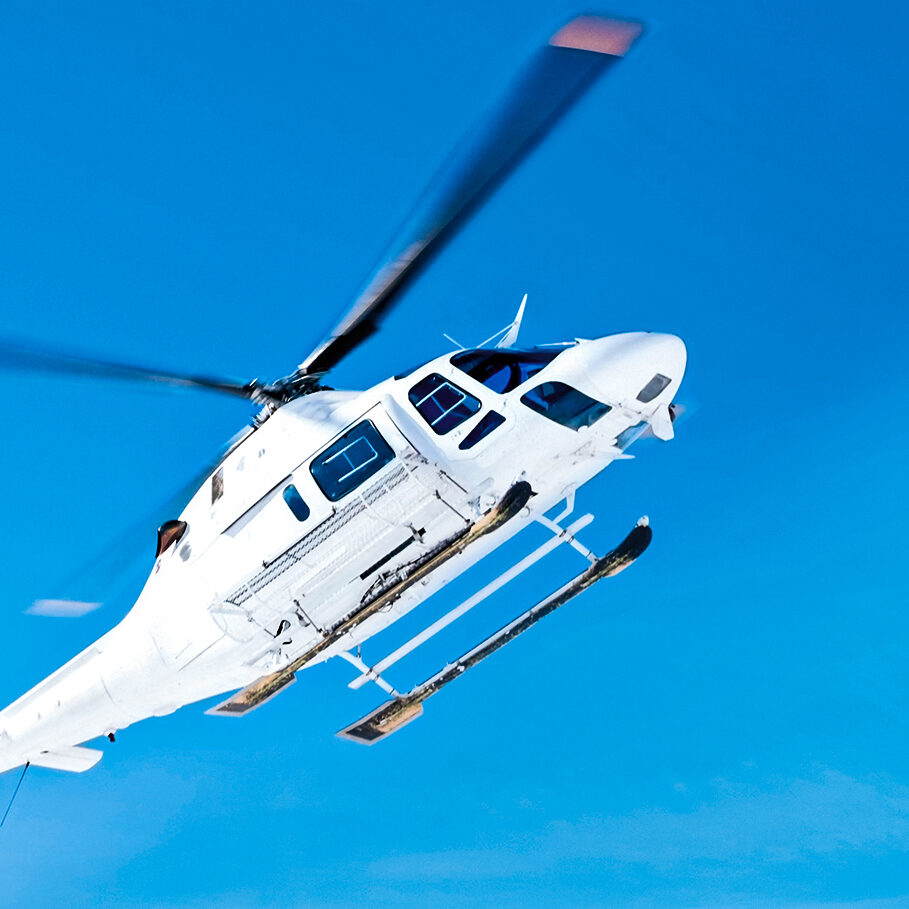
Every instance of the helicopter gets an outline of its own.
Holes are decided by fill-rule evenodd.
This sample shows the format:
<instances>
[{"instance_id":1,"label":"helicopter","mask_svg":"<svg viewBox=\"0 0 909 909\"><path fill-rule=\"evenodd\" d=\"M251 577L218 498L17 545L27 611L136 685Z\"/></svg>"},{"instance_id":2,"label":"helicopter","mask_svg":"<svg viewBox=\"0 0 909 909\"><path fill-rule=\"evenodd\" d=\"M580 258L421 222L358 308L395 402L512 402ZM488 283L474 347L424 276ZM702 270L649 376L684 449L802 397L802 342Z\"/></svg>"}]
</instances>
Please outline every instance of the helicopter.
<instances>
[{"instance_id":1,"label":"helicopter","mask_svg":"<svg viewBox=\"0 0 909 909\"><path fill-rule=\"evenodd\" d=\"M97 764L103 751L84 744L152 716L165 716L189 704L228 694L207 713L240 718L283 692L303 670L339 657L356 670L350 688L376 684L388 699L337 735L372 746L422 714L425 700L587 588L629 566L646 550L652 535L647 518L639 519L623 542L599 557L578 539L594 515L575 516L575 492L645 436L672 440L676 396L686 368L686 345L675 335L641 331L522 348L517 345L527 296L510 324L478 347L446 353L361 391L334 391L323 382L327 374L372 334L406 289L481 204L596 79L624 57L644 32L641 22L582 14L559 27L499 103L468 133L439 172L338 325L291 374L272 382L241 381L160 370L0 342L0 366L216 391L251 401L259 408L251 424L231 441L180 514L159 527L153 568L133 607L116 626L0 713L0 772L25 764L81 773ZM403 693L388 681L385 671L563 544L576 551L585 564L580 573L428 679ZM367 664L360 647L531 524L547 529L547 541L380 660Z\"/></svg>"}]
</instances>

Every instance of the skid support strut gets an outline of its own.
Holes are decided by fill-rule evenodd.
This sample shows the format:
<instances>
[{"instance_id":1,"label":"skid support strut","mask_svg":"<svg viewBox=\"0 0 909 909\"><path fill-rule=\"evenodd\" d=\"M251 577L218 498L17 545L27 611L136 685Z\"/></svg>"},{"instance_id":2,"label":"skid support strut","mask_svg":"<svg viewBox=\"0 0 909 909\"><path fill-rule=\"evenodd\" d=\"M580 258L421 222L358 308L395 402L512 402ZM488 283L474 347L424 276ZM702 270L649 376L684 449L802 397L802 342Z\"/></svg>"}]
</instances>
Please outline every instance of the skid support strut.
<instances>
[{"instance_id":1,"label":"skid support strut","mask_svg":"<svg viewBox=\"0 0 909 909\"><path fill-rule=\"evenodd\" d=\"M487 638L477 646L407 693L384 703L371 713L337 733L341 737L365 744L373 744L398 730L423 712L422 703L450 682L525 631L541 619L601 579L614 576L634 562L645 550L651 541L652 533L646 518L642 518L624 540L617 547L549 596Z\"/></svg>"},{"instance_id":2,"label":"skid support strut","mask_svg":"<svg viewBox=\"0 0 909 909\"><path fill-rule=\"evenodd\" d=\"M587 514L566 529L556 526L559 533L462 603L447 613L427 628L403 644L390 654L372 666L364 669L360 675L349 683L348 687L356 689L371 680L387 691L380 674L479 604L547 555L564 542L574 541L574 535L592 522L594 516Z\"/></svg>"}]
</instances>

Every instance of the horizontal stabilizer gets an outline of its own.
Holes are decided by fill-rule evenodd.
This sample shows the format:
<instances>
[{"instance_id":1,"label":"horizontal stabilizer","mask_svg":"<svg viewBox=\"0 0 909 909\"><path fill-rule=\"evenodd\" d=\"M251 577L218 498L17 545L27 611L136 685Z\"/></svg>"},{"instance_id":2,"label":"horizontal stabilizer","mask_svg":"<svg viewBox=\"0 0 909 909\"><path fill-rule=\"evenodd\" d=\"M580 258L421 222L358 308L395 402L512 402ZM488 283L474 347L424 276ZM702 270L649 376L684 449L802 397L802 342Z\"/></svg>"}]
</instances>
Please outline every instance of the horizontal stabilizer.
<instances>
[{"instance_id":1,"label":"horizontal stabilizer","mask_svg":"<svg viewBox=\"0 0 909 909\"><path fill-rule=\"evenodd\" d=\"M43 751L29 758L29 762L33 765L56 770L81 773L94 767L100 760L103 755L102 751L81 746L71 746L56 749L52 751Z\"/></svg>"}]
</instances>

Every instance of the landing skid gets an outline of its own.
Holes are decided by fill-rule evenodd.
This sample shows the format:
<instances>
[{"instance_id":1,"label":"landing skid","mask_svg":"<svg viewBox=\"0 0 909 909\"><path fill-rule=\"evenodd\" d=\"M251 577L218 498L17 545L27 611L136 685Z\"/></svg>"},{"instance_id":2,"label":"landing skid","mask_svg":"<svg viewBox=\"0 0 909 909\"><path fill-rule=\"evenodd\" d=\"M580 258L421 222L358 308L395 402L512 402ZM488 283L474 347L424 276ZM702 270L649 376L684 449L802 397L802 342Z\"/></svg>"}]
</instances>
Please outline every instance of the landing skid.
<instances>
[{"instance_id":1,"label":"landing skid","mask_svg":"<svg viewBox=\"0 0 909 909\"><path fill-rule=\"evenodd\" d=\"M415 688L384 703L366 716L337 733L339 737L370 745L385 738L422 714L423 702L466 671L515 638L544 617L601 579L613 576L628 567L643 553L651 541L652 533L646 519L642 518L623 541L614 549L556 591Z\"/></svg>"},{"instance_id":2,"label":"landing skid","mask_svg":"<svg viewBox=\"0 0 909 909\"><path fill-rule=\"evenodd\" d=\"M355 611L326 631L324 637L284 668L274 673L264 676L223 702L208 710L207 714L234 716L244 715L269 700L295 680L295 673L319 656L342 636L397 600L408 590L450 559L462 552L479 539L496 530L520 513L534 493L527 481L519 481L509 488L496 505L488 512L421 562L413 566L412 570L386 590L377 592Z\"/></svg>"}]
</instances>

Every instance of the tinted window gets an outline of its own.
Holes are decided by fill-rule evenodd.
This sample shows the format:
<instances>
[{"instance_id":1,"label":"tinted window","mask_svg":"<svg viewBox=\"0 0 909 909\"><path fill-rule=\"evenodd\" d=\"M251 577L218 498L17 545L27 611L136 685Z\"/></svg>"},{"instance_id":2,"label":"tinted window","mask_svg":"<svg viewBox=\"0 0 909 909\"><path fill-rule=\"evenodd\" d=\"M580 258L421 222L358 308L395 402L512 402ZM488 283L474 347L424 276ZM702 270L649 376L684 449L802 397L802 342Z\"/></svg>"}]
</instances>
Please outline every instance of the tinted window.
<instances>
[{"instance_id":1,"label":"tinted window","mask_svg":"<svg viewBox=\"0 0 909 909\"><path fill-rule=\"evenodd\" d=\"M637 396L637 400L643 403L648 403L656 397L667 387L671 380L667 377L661 374L656 374L644 387Z\"/></svg>"},{"instance_id":2,"label":"tinted window","mask_svg":"<svg viewBox=\"0 0 909 909\"><path fill-rule=\"evenodd\" d=\"M290 510L298 521L304 521L310 516L310 510L294 485L290 484L283 490L283 497Z\"/></svg>"},{"instance_id":3,"label":"tinted window","mask_svg":"<svg viewBox=\"0 0 909 909\"><path fill-rule=\"evenodd\" d=\"M372 422L367 420L354 427L313 460L309 469L320 488L329 500L336 501L356 488L383 467L394 459L394 452L375 427Z\"/></svg>"},{"instance_id":4,"label":"tinted window","mask_svg":"<svg viewBox=\"0 0 909 909\"><path fill-rule=\"evenodd\" d=\"M539 349L526 351L503 349L499 350L474 350L461 352L451 358L451 363L484 385L499 393L505 393L519 386L539 372L560 353L561 349Z\"/></svg>"},{"instance_id":5,"label":"tinted window","mask_svg":"<svg viewBox=\"0 0 909 909\"><path fill-rule=\"evenodd\" d=\"M410 401L436 434L444 435L459 425L479 410L481 406L479 400L464 391L440 375L432 373L411 388L408 396Z\"/></svg>"},{"instance_id":6,"label":"tinted window","mask_svg":"<svg viewBox=\"0 0 909 909\"><path fill-rule=\"evenodd\" d=\"M505 422L505 417L494 411L490 411L484 415L459 444L459 450L465 450L470 449L500 425Z\"/></svg>"},{"instance_id":7,"label":"tinted window","mask_svg":"<svg viewBox=\"0 0 909 909\"><path fill-rule=\"evenodd\" d=\"M574 430L591 425L611 409L609 405L599 402L566 384L559 382L548 382L538 386L522 396L521 402L535 411L550 419Z\"/></svg>"}]
</instances>

